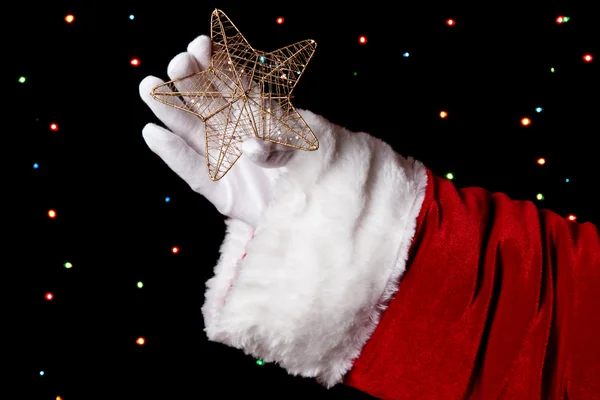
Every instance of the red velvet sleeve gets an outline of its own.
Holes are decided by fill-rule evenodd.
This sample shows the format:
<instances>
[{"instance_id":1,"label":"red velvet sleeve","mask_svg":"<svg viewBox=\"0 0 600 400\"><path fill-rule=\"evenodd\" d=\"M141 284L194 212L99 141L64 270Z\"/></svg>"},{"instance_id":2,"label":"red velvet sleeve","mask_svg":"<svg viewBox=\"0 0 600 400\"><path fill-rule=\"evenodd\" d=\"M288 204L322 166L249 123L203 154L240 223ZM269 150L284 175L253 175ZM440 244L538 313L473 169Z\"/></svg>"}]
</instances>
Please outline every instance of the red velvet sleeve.
<instances>
[{"instance_id":1,"label":"red velvet sleeve","mask_svg":"<svg viewBox=\"0 0 600 400\"><path fill-rule=\"evenodd\" d=\"M551 212L538 210L532 202L512 200L503 194L490 193L478 188L457 189L450 181L429 174L427 193L418 220L418 225L409 256L408 267L394 299L390 303L379 324L346 377L345 383L381 399L600 399L600 242L597 227L589 223L577 224Z\"/></svg>"}]
</instances>

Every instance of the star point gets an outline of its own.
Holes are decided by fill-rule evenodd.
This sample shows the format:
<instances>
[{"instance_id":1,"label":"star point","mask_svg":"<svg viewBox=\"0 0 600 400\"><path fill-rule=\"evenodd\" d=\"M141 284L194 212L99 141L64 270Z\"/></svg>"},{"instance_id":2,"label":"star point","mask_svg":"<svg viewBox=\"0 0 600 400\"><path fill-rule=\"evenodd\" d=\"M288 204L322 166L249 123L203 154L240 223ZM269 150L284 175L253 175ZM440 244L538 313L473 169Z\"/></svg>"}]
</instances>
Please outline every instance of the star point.
<instances>
[{"instance_id":1,"label":"star point","mask_svg":"<svg viewBox=\"0 0 600 400\"><path fill-rule=\"evenodd\" d=\"M258 51L253 48L224 13L217 9L211 15L211 38L213 49L210 68L179 79L170 80L153 88L151 94L154 99L195 115L204 122L207 167L210 178L214 181L221 179L242 155L241 144L246 138L253 137L305 151L318 150L318 140L311 129L291 103L291 94L316 49L316 43L313 39L304 40L271 52Z\"/></svg>"}]
</instances>

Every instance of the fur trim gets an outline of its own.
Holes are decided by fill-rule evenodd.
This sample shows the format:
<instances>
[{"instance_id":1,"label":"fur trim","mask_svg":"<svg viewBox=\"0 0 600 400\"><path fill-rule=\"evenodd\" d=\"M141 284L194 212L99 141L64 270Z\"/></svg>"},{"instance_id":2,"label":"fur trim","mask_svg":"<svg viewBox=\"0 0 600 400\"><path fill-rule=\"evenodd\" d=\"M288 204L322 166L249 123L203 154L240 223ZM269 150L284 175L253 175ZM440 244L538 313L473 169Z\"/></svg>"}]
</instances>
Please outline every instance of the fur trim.
<instances>
[{"instance_id":1,"label":"fur trim","mask_svg":"<svg viewBox=\"0 0 600 400\"><path fill-rule=\"evenodd\" d=\"M416 221L425 193L427 175L425 167L419 162L398 156L386 143L364 133L352 133L304 110L302 115L320 139L320 149L314 152L298 152L285 168L276 186L273 200L266 210L252 240L252 228L239 221L228 221L228 229L214 277L207 282L206 301L203 310L208 339L237 348L263 361L277 363L291 374L317 378L326 388L340 383L377 325L382 312L397 289L399 280L404 271L409 249L416 227Z\"/></svg>"}]
</instances>

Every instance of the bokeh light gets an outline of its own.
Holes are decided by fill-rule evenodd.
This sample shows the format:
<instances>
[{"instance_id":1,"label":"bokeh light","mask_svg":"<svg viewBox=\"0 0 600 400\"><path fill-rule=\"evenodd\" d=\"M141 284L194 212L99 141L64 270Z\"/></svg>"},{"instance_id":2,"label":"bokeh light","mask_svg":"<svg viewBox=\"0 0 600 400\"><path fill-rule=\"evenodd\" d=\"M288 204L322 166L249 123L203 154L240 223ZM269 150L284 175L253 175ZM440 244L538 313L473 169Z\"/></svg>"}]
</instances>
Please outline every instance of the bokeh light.
<instances>
[{"instance_id":1,"label":"bokeh light","mask_svg":"<svg viewBox=\"0 0 600 400\"><path fill-rule=\"evenodd\" d=\"M71 23L74 22L75 18L74 15L70 14L69 14L67 15L66 15L64 19L67 23Z\"/></svg>"},{"instance_id":2,"label":"bokeh light","mask_svg":"<svg viewBox=\"0 0 600 400\"><path fill-rule=\"evenodd\" d=\"M366 36L362 35L363 36L360 36L358 40L360 44L366 44L367 42L367 40Z\"/></svg>"},{"instance_id":3,"label":"bokeh light","mask_svg":"<svg viewBox=\"0 0 600 400\"><path fill-rule=\"evenodd\" d=\"M276 23L279 24L283 24L285 20L284 19L283 17L279 17L276 19Z\"/></svg>"},{"instance_id":4,"label":"bokeh light","mask_svg":"<svg viewBox=\"0 0 600 400\"><path fill-rule=\"evenodd\" d=\"M51 210L48 211L48 214L49 218L56 218L57 214L56 211L51 209Z\"/></svg>"}]
</instances>

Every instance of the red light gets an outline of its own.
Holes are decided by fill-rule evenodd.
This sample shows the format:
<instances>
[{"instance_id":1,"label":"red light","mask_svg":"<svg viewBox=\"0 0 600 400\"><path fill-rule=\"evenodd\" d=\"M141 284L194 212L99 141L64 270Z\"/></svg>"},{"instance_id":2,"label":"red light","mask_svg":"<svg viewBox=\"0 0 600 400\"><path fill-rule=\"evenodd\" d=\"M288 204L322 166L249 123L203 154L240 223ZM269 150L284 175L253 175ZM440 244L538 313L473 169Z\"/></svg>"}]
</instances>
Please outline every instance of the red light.
<instances>
[{"instance_id":1,"label":"red light","mask_svg":"<svg viewBox=\"0 0 600 400\"><path fill-rule=\"evenodd\" d=\"M560 16L556 18L556 23L561 24L564 22L564 17L562 16Z\"/></svg>"},{"instance_id":2,"label":"red light","mask_svg":"<svg viewBox=\"0 0 600 400\"><path fill-rule=\"evenodd\" d=\"M49 292L45 294L45 299L49 301L53 299L54 297L52 293Z\"/></svg>"},{"instance_id":3,"label":"red light","mask_svg":"<svg viewBox=\"0 0 600 400\"><path fill-rule=\"evenodd\" d=\"M278 25L279 24L283 24L284 22L284 18L282 17L278 17L276 21Z\"/></svg>"},{"instance_id":4,"label":"red light","mask_svg":"<svg viewBox=\"0 0 600 400\"><path fill-rule=\"evenodd\" d=\"M139 66L140 62L139 59L135 58L133 58L130 62L131 65L134 66Z\"/></svg>"},{"instance_id":5,"label":"red light","mask_svg":"<svg viewBox=\"0 0 600 400\"><path fill-rule=\"evenodd\" d=\"M446 22L447 25L449 26L453 26L455 25L455 21L452 19L448 19Z\"/></svg>"},{"instance_id":6,"label":"red light","mask_svg":"<svg viewBox=\"0 0 600 400\"><path fill-rule=\"evenodd\" d=\"M179 252L179 248L175 246L172 248L172 253L175 254L177 254Z\"/></svg>"},{"instance_id":7,"label":"red light","mask_svg":"<svg viewBox=\"0 0 600 400\"><path fill-rule=\"evenodd\" d=\"M368 43L367 42L367 40L366 36L360 36L359 39L359 43L364 44Z\"/></svg>"},{"instance_id":8,"label":"red light","mask_svg":"<svg viewBox=\"0 0 600 400\"><path fill-rule=\"evenodd\" d=\"M574 221L578 218L574 215L572 214L571 213L568 217L569 220Z\"/></svg>"},{"instance_id":9,"label":"red light","mask_svg":"<svg viewBox=\"0 0 600 400\"><path fill-rule=\"evenodd\" d=\"M591 62L593 60L593 56L590 54L586 54L583 56L583 60L586 62Z\"/></svg>"},{"instance_id":10,"label":"red light","mask_svg":"<svg viewBox=\"0 0 600 400\"><path fill-rule=\"evenodd\" d=\"M51 123L50 126L50 130L53 131L58 131L58 125L55 123Z\"/></svg>"}]
</instances>

